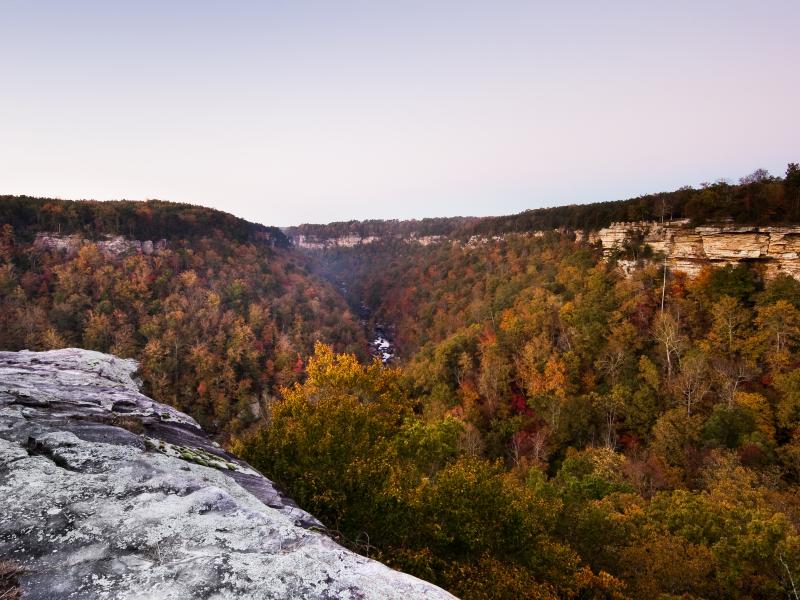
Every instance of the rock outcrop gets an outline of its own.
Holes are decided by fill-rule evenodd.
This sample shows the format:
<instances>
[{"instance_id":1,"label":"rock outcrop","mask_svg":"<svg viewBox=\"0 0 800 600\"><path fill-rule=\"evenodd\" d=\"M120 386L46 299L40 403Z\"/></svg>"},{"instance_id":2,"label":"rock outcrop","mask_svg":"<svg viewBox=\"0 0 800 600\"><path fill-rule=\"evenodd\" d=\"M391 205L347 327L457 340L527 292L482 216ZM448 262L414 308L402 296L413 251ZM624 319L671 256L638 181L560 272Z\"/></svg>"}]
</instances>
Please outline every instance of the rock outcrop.
<instances>
[{"instance_id":1,"label":"rock outcrop","mask_svg":"<svg viewBox=\"0 0 800 600\"><path fill-rule=\"evenodd\" d=\"M298 235L296 238L292 238L293 245L298 248L304 249L317 250L342 247L354 247L360 245L369 244L379 240L377 236L366 236L364 237L352 235L328 238L318 238L314 236Z\"/></svg>"},{"instance_id":2,"label":"rock outcrop","mask_svg":"<svg viewBox=\"0 0 800 600\"><path fill-rule=\"evenodd\" d=\"M348 248L394 239L403 241L410 244L417 244L426 246L448 240L446 236L436 235L427 235L423 236L412 234L406 237L398 235L390 236L369 236L347 235L335 237L328 237L324 238L299 234L290 238L294 246L301 249L310 250L322 250L347 247Z\"/></svg>"},{"instance_id":3,"label":"rock outcrop","mask_svg":"<svg viewBox=\"0 0 800 600\"><path fill-rule=\"evenodd\" d=\"M189 416L141 395L134 377L136 362L85 350L69 349L46 352L0 352L0 558L23 569L18 576L24 599L265 598L453 598L443 590L344 549L318 530L323 526L279 492L270 481L214 444Z\"/></svg>"},{"instance_id":4,"label":"rock outcrop","mask_svg":"<svg viewBox=\"0 0 800 600\"><path fill-rule=\"evenodd\" d=\"M670 268L686 272L690 276L694 276L706 265L720 265L744 262L763 265L767 279L783 272L800 280L800 227L764 227L732 225L728 224L712 226L692 227L685 221L667 223L643 222L614 223L609 227L600 230L594 239L602 243L605 255L609 257L629 242L637 241L650 246L654 252L664 254ZM622 260L621 264L627 272L635 265L629 260Z\"/></svg>"},{"instance_id":5,"label":"rock outcrop","mask_svg":"<svg viewBox=\"0 0 800 600\"><path fill-rule=\"evenodd\" d=\"M68 257L74 256L84 245L93 244L106 256L117 257L129 254L143 254L147 255L160 254L167 248L167 241L162 239L157 241L147 240L135 240L126 238L122 236L106 236L103 240L94 241L88 240L79 235L64 236L53 233L39 233L33 243L34 248L44 250L58 252Z\"/></svg>"}]
</instances>

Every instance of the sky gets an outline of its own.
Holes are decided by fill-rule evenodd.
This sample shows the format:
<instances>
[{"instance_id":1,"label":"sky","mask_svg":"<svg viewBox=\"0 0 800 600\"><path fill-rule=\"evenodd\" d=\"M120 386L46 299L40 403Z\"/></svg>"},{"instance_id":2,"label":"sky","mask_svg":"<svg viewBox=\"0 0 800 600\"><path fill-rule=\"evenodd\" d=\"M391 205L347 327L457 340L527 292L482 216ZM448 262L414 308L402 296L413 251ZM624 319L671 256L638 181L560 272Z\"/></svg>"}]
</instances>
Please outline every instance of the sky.
<instances>
[{"instance_id":1,"label":"sky","mask_svg":"<svg viewBox=\"0 0 800 600\"><path fill-rule=\"evenodd\" d=\"M164 199L216 207L257 222L279 226L354 219L509 214L536 207L619 199L727 178L733 181L759 167L782 175L788 162L800 162L800 1L782 0L553 2L414 0L235 2L0 1L0 193L79 199Z\"/></svg>"}]
</instances>

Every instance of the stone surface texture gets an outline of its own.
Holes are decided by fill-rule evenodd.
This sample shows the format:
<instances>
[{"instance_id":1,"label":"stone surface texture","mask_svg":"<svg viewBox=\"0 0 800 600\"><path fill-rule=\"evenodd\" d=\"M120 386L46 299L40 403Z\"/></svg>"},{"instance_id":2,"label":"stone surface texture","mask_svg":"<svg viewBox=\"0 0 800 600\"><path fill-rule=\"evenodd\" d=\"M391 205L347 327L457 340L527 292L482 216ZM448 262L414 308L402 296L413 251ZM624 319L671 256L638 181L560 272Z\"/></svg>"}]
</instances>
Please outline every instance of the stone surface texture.
<instances>
[{"instance_id":1,"label":"stone surface texture","mask_svg":"<svg viewBox=\"0 0 800 600\"><path fill-rule=\"evenodd\" d=\"M78 348L46 352L0 352L0 556L24 568L20 581L25 599L143 599L324 598L328 599L413 598L445 599L454 597L434 586L344 549L319 531L321 524L296 506L267 479L211 442L191 417L142 395L135 377L136 362Z\"/></svg>"},{"instance_id":2,"label":"stone surface texture","mask_svg":"<svg viewBox=\"0 0 800 600\"><path fill-rule=\"evenodd\" d=\"M725 224L713 226L691 227L685 220L665 223L647 222L619 222L601 230L589 240L597 240L602 244L605 255L610 258L634 234L640 236L656 252L663 253L671 269L682 271L694 278L706 264L720 265L744 262L764 265L766 278L772 278L783 272L800 280L800 227L762 227ZM636 266L629 261L621 261L622 268L628 273Z\"/></svg>"}]
</instances>

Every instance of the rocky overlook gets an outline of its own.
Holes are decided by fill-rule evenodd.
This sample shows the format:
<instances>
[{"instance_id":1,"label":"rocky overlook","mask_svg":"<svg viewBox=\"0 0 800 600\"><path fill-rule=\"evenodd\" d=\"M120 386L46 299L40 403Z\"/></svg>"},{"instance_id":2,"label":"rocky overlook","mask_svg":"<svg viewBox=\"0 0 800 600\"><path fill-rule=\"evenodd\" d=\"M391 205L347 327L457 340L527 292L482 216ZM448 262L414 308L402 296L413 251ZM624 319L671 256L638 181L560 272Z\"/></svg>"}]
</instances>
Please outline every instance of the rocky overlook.
<instances>
[{"instance_id":1,"label":"rocky overlook","mask_svg":"<svg viewBox=\"0 0 800 600\"><path fill-rule=\"evenodd\" d=\"M726 224L698 227L689 226L687 221L665 223L649 222L618 222L590 236L590 241L599 240L607 257L637 237L655 252L663 253L670 267L694 276L706 265L712 264L719 265L745 262L764 265L766 278L771 278L780 273L786 273L800 280L800 227L754 226ZM629 271L633 264L622 260L622 267Z\"/></svg>"},{"instance_id":2,"label":"rocky overlook","mask_svg":"<svg viewBox=\"0 0 800 600\"><path fill-rule=\"evenodd\" d=\"M140 394L135 378L136 362L78 348L43 352L0 352L0 559L20 567L18 581L24 598L39 599L82 598L453 598L448 592L346 550L319 531L323 526L275 488L272 482L213 443L189 416Z\"/></svg>"}]
</instances>

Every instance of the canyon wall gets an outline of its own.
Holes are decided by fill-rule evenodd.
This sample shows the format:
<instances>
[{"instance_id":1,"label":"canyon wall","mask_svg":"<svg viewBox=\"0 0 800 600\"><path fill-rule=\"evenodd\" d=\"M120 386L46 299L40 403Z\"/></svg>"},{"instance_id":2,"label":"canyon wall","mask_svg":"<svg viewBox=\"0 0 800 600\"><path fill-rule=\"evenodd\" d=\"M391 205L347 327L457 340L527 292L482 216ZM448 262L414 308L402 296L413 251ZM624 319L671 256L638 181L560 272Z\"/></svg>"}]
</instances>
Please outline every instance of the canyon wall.
<instances>
[{"instance_id":1,"label":"canyon wall","mask_svg":"<svg viewBox=\"0 0 800 600\"><path fill-rule=\"evenodd\" d=\"M589 241L599 241L602 245L604 254L609 257L639 243L649 245L653 252L665 255L668 266L674 270L686 272L690 276L696 276L704 266L746 263L763 265L765 277L772 278L783 272L800 280L800 226L765 227L724 224L710 226L692 227L685 221L675 221L666 223L646 222L625 222L615 223L589 236ZM618 261L626 273L635 267L636 261L628 256Z\"/></svg>"},{"instance_id":2,"label":"canyon wall","mask_svg":"<svg viewBox=\"0 0 800 600\"><path fill-rule=\"evenodd\" d=\"M770 279L783 272L800 280L800 226L753 226L728 223L694 227L686 220L663 222L617 222L597 231L574 231L577 240L592 243L601 242L606 258L615 257L620 267L628 274L638 267L644 246L649 246L655 255L664 255L670 269L686 272L690 277L696 276L704 266L734 264L745 262L763 266L764 277ZM392 238L422 245L451 241L470 247L501 239L505 235L485 236L472 236L467 240L452 240L447 236L412 236L366 236L352 235L324 238L313 236L297 235L291 238L293 245L299 249L314 250L360 246ZM544 231L530 231L512 235L543 236Z\"/></svg>"},{"instance_id":3,"label":"canyon wall","mask_svg":"<svg viewBox=\"0 0 800 600\"><path fill-rule=\"evenodd\" d=\"M359 245L372 243L382 238L374 236L369 236L363 237L355 235L343 236L327 238L318 238L314 236L301 235L291 238L294 246L304 249L324 249L340 247L353 247Z\"/></svg>"},{"instance_id":4,"label":"canyon wall","mask_svg":"<svg viewBox=\"0 0 800 600\"><path fill-rule=\"evenodd\" d=\"M84 245L93 244L104 254L115 257L130 254L142 254L149 255L162 253L167 247L167 241L163 239L158 241L146 240L133 240L120 236L106 236L103 240L94 241L88 240L80 235L61 235L53 233L38 233L33 243L34 248L61 253L68 257L74 256Z\"/></svg>"},{"instance_id":5,"label":"canyon wall","mask_svg":"<svg viewBox=\"0 0 800 600\"><path fill-rule=\"evenodd\" d=\"M423 236L411 235L407 237L398 235L392 236L364 236L352 235L323 238L299 234L290 238L294 246L301 249L316 250L321 250L342 247L352 247L369 244L388 239L401 239L406 242L411 243L416 243L425 246L447 239L446 236L435 235Z\"/></svg>"}]
</instances>

